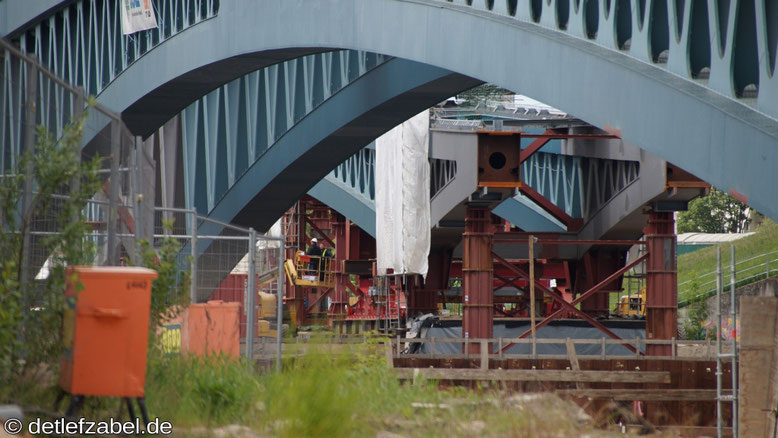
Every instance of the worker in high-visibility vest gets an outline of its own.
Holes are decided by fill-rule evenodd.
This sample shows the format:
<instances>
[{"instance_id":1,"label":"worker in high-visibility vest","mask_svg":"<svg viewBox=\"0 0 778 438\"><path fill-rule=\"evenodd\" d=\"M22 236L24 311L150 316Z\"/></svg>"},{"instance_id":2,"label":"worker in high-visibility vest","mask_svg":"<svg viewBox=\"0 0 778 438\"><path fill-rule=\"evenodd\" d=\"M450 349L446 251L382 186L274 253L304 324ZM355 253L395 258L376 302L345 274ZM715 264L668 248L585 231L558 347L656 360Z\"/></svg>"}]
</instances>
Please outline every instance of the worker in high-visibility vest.
<instances>
[{"instance_id":1,"label":"worker in high-visibility vest","mask_svg":"<svg viewBox=\"0 0 778 438\"><path fill-rule=\"evenodd\" d=\"M320 247L316 238L312 238L311 243L305 254L312 257L307 268L311 271L311 275L315 275L318 270L320 266L320 262L322 251Z\"/></svg>"},{"instance_id":2,"label":"worker in high-visibility vest","mask_svg":"<svg viewBox=\"0 0 778 438\"><path fill-rule=\"evenodd\" d=\"M324 241L321 242L322 256L322 260L320 276L320 281L324 281L325 270L326 271L330 270L331 263L334 256L334 249L326 247L326 245Z\"/></svg>"}]
</instances>

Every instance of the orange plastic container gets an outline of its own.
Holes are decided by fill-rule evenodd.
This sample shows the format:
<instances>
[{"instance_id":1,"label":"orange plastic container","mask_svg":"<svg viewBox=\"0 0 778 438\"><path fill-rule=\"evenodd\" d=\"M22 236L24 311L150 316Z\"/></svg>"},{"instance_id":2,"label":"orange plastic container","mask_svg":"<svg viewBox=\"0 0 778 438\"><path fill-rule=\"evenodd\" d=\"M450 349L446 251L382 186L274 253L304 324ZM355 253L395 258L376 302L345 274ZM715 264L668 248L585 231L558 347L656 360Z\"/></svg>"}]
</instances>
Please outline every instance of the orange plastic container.
<instances>
[{"instance_id":1,"label":"orange plastic container","mask_svg":"<svg viewBox=\"0 0 778 438\"><path fill-rule=\"evenodd\" d=\"M134 397L144 397L152 279L157 278L157 272L151 269L132 267L92 267L74 266L67 269L68 286L66 292L66 305L63 328L63 340L65 350L61 359L60 386L66 391L75 395ZM77 293L74 282L69 280L76 274L84 289Z\"/></svg>"}]
</instances>

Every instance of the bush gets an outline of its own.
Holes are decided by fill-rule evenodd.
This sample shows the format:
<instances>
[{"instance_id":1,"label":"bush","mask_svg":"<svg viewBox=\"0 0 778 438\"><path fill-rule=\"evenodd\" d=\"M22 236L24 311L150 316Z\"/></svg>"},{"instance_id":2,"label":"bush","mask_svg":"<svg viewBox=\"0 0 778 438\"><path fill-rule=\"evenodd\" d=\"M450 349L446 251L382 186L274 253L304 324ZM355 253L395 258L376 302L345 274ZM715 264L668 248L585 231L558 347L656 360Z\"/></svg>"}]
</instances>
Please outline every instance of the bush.
<instances>
[{"instance_id":1,"label":"bush","mask_svg":"<svg viewBox=\"0 0 778 438\"><path fill-rule=\"evenodd\" d=\"M691 295L697 298L688 307L686 320L682 325L683 338L687 340L704 340L707 334L706 323L710 314L708 306L707 298L704 294L700 295L699 289L700 289L698 281L695 278L692 282L690 287Z\"/></svg>"},{"instance_id":2,"label":"bush","mask_svg":"<svg viewBox=\"0 0 778 438\"><path fill-rule=\"evenodd\" d=\"M87 115L86 110L81 117L67 126L61 139L57 140L42 127L37 128L35 152L26 151L18 158L16 168L8 169L0 182L0 196L2 212L0 221L3 231L0 235L0 399L6 398L28 379L36 380L38 371L49 373L56 370L62 347L60 340L63 316L66 265L91 264L95 251L84 238L91 229L86 223L83 210L87 202L99 188L98 173L100 158L96 157L88 162L82 162L80 146L83 125ZM35 250L49 256L49 276L43 281L34 280L35 272L23 272L33 266L30 260L23 260L25 252L32 252L32 238L25 240L24 236L30 233L36 220L43 219L55 223L59 233L35 238ZM24 188L28 172L35 188L26 211L21 211ZM73 185L72 181L79 181L80 185ZM57 199L53 195L67 195Z\"/></svg>"}]
</instances>

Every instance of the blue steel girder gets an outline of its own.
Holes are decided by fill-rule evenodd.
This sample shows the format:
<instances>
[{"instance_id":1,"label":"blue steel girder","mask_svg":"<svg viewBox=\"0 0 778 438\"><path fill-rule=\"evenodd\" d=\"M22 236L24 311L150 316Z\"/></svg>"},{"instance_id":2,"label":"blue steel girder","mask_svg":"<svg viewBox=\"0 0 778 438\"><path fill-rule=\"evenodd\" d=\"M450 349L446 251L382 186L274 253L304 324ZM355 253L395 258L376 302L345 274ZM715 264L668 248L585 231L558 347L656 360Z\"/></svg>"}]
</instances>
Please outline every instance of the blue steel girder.
<instances>
[{"instance_id":1,"label":"blue steel girder","mask_svg":"<svg viewBox=\"0 0 778 438\"><path fill-rule=\"evenodd\" d=\"M351 51L336 51L309 55L269 66L236 79L214 90L187 107L181 114L182 127L184 199L186 208L196 208L203 214L209 214L221 198L248 168L300 121L332 96L386 61L383 56L370 53Z\"/></svg>"},{"instance_id":2,"label":"blue steel girder","mask_svg":"<svg viewBox=\"0 0 778 438\"><path fill-rule=\"evenodd\" d=\"M682 2L627 0L572 1L526 2L483 0L450 2L441 0L325 0L314 2L279 0L234 0L215 16L160 44L130 65L100 94L101 103L123 112L135 131L146 135L208 90L264 65L322 50L347 48L393 56L430 64L511 89L571 113L593 125L620 130L624 139L683 168L721 188L746 197L751 206L778 219L778 193L765 186L778 166L778 78L775 74L777 11L772 2L698 0ZM186 92L166 105L159 105L183 86L192 85ZM450 29L469 29L473 32L451 32Z\"/></svg>"},{"instance_id":3,"label":"blue steel girder","mask_svg":"<svg viewBox=\"0 0 778 438\"><path fill-rule=\"evenodd\" d=\"M236 177L233 185L224 184L225 190L215 193L214 206L206 206L208 214L213 219L254 227L259 230L266 230L298 199L347 158L357 152L372 140L413 115L444 99L452 89L464 90L480 83L474 79L452 73L446 70L405 60L394 58L385 61L358 77L315 107L280 136ZM200 188L195 188L194 203L199 210L207 200ZM208 174L203 168L208 162L198 159L195 171L196 179ZM192 125L204 130L210 124L201 121ZM199 186L211 191L212 182L207 181ZM213 156L223 157L228 155L220 153Z\"/></svg>"},{"instance_id":4,"label":"blue steel girder","mask_svg":"<svg viewBox=\"0 0 778 438\"><path fill-rule=\"evenodd\" d=\"M145 54L172 37L201 22L217 15L220 0L154 0L158 28L130 35L122 34L119 2L102 0L63 1L43 18L16 34L11 34L23 52L35 54L41 62L64 80L83 87L89 94L97 95L120 74ZM29 9L29 0L18 1L6 0L9 13L17 8ZM39 8L44 10L51 7L49 2Z\"/></svg>"},{"instance_id":5,"label":"blue steel girder","mask_svg":"<svg viewBox=\"0 0 778 438\"><path fill-rule=\"evenodd\" d=\"M0 35L11 33L11 37L22 51L37 58L44 67L69 83L82 87L89 94L97 95L120 74L154 47L196 24L215 16L219 7L219 0L156 0L155 7L159 28L130 36L122 34L118 2L107 2L103 0L54 1L48 0L5 0L0 3ZM23 121L24 90L27 85L27 65L7 56L0 59L0 115L0 144L3 152L0 159L0 171L14 164L23 140ZM63 129L74 113L75 97L63 88L57 86L40 75L37 102L36 123L47 127L56 138L61 137ZM85 127L84 138L90 139L97 135L109 120L93 110Z\"/></svg>"}]
</instances>

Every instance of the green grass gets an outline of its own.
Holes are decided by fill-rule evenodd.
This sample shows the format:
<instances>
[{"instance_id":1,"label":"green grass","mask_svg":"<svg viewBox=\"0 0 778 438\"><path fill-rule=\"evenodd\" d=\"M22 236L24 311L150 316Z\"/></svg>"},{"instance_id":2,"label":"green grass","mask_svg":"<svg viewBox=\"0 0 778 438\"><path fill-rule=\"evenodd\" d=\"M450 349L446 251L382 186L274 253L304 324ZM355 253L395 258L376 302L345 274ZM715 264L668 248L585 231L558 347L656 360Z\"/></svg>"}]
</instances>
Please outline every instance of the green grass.
<instances>
[{"instance_id":1,"label":"green grass","mask_svg":"<svg viewBox=\"0 0 778 438\"><path fill-rule=\"evenodd\" d=\"M762 254L771 253L771 275L778 273L778 224L766 218L762 225L756 230L756 234L743 238L732 243L721 244L698 250L678 257L678 278L679 288L678 293L679 305L683 306L695 297L715 289L715 271L717 267L716 247L720 247L724 280L724 284L728 286L730 281L730 246L735 245L736 276L737 286L765 278L765 258Z\"/></svg>"},{"instance_id":2,"label":"green grass","mask_svg":"<svg viewBox=\"0 0 778 438\"><path fill-rule=\"evenodd\" d=\"M186 436L187 432L202 426L213 429L230 424L238 424L249 427L263 436L286 437L371 437L382 431L413 437L506 436L577 436L588 431L591 436L618 436L589 424L580 424L574 414L579 408L550 394L518 406L503 392L491 389L440 388L436 382L401 383L385 363L384 346L369 342L364 345L337 346L337 350L321 345L311 349L305 356L286 363L281 374L258 374L243 361L173 357L155 360L151 365L147 386L150 415L173 423L176 434Z\"/></svg>"},{"instance_id":3,"label":"green grass","mask_svg":"<svg viewBox=\"0 0 778 438\"><path fill-rule=\"evenodd\" d=\"M614 430L597 429L592 421L578 419L579 408L572 402L562 400L552 394L522 395L502 391L497 384L468 389L457 387L442 388L434 381L399 382L385 360L385 346L370 340L364 344L340 345L314 344L304 356L287 360L281 373L260 373L244 360L222 357L162 356L154 351L150 352L146 386L146 399L151 418L171 422L175 436L224 436L227 427L248 427L259 437L373 437L383 431L407 437L565 437L569 436L610 437L623 436ZM57 418L50 408L56 393L56 372L49 371L14 388L18 397L2 397L4 402L13 400L24 405L29 419L42 415ZM88 420L127 419L126 409L117 397L89 397L82 413Z\"/></svg>"}]
</instances>

